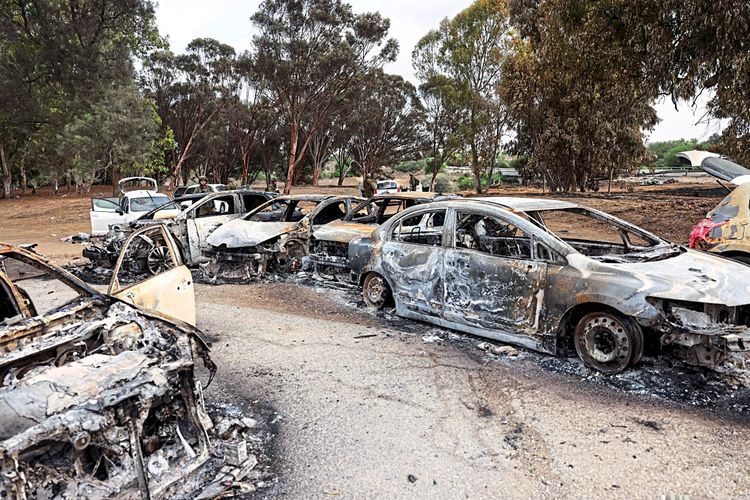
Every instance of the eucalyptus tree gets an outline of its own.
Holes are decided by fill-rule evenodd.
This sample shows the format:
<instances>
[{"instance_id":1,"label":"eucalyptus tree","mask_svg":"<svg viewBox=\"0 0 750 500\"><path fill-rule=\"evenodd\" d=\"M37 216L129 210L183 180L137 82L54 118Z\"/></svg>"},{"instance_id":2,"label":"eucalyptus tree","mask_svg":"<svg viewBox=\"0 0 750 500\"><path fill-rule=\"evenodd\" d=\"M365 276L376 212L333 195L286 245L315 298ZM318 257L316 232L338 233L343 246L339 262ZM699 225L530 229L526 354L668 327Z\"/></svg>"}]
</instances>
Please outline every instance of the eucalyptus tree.
<instances>
[{"instance_id":1,"label":"eucalyptus tree","mask_svg":"<svg viewBox=\"0 0 750 500\"><path fill-rule=\"evenodd\" d=\"M350 138L350 154L364 178L372 177L380 167L394 164L418 153L422 147L421 141L423 136L422 124L424 119L424 112L415 87L398 75L389 75L380 70L373 70L363 78L364 84L360 101L350 117L347 132Z\"/></svg>"},{"instance_id":2,"label":"eucalyptus tree","mask_svg":"<svg viewBox=\"0 0 750 500\"><path fill-rule=\"evenodd\" d=\"M352 84L355 76L394 60L398 50L397 41L386 38L391 23L377 13L355 14L349 5L339 0L264 0L252 20L258 33L253 37L255 68L256 73L282 113L289 129L288 152L288 165L284 192L289 193L311 142Z\"/></svg>"}]
</instances>

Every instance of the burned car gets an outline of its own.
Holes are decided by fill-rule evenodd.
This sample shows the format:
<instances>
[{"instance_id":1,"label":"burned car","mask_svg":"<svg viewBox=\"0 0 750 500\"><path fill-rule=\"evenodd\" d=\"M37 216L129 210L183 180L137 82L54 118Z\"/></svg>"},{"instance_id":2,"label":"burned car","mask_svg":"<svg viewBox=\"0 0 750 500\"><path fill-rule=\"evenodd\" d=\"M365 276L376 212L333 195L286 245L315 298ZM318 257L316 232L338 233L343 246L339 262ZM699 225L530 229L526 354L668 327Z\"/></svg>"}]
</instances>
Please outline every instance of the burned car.
<instances>
[{"instance_id":1,"label":"burned car","mask_svg":"<svg viewBox=\"0 0 750 500\"><path fill-rule=\"evenodd\" d=\"M370 235L374 229L395 215L408 208L430 202L455 198L436 193L426 192L405 192L401 193L376 195L355 208L345 217L341 220L334 221L315 229L310 248L310 260L317 272L323 274L330 274L349 273L348 247L350 241L358 237Z\"/></svg>"},{"instance_id":2,"label":"burned car","mask_svg":"<svg viewBox=\"0 0 750 500\"><path fill-rule=\"evenodd\" d=\"M212 261L204 267L209 274L226 278L249 278L262 275L271 269L281 272L297 271L303 266L305 257L310 253L310 240L320 227L343 218L350 214L353 208L365 200L361 198L348 196L314 195L292 195L280 197L268 202L242 218L226 223L214 231L207 239L210 249L204 253Z\"/></svg>"},{"instance_id":3,"label":"burned car","mask_svg":"<svg viewBox=\"0 0 750 500\"><path fill-rule=\"evenodd\" d=\"M152 210L136 220L126 225L118 225L111 227L102 244L92 242L84 248L83 255L97 265L107 267L113 266L125 239L137 229L148 225L161 224L168 228L176 243L183 262L189 266L198 265L202 260L202 253L207 245L207 237L220 225L252 210L276 196L274 192L227 191L208 195L202 194L186 196ZM145 262L152 272L157 272L160 260L164 257L163 248L152 246L153 253L146 258Z\"/></svg>"},{"instance_id":4,"label":"burned car","mask_svg":"<svg viewBox=\"0 0 750 500\"><path fill-rule=\"evenodd\" d=\"M718 206L709 212L706 217L695 225L690 236L690 247L699 249L720 255L750 265L750 231L746 231L747 226L750 222L750 170L724 158L708 157L701 162L701 167L707 172L721 180L727 181L738 186L725 197Z\"/></svg>"},{"instance_id":5,"label":"burned car","mask_svg":"<svg viewBox=\"0 0 750 500\"><path fill-rule=\"evenodd\" d=\"M37 498L146 498L192 496L192 486L201 488L207 483L191 482L191 473L200 471L212 478L215 471L202 468L215 452L209 435L213 424L204 407L201 383L194 374L195 362L201 358L211 377L216 369L208 355L208 349L195 326L195 309L191 273L183 266L170 235L161 227L143 229L153 240L162 239L170 251L172 263L161 275L124 285L115 276L107 294L100 293L31 251L0 244L0 463L2 467L1 496L14 499ZM211 492L217 486L208 481Z\"/></svg>"},{"instance_id":6,"label":"burned car","mask_svg":"<svg viewBox=\"0 0 750 500\"><path fill-rule=\"evenodd\" d=\"M552 354L565 354L572 346L587 366L606 373L615 373L639 362L645 350L668 349L687 362L721 370L743 365L750 339L750 267L678 246L620 219L592 209L564 201L511 198L478 198L434 203L409 209L395 216L373 233L372 237L354 240L350 245L350 259L362 285L364 302L379 309L394 300L396 314Z\"/></svg>"}]
</instances>

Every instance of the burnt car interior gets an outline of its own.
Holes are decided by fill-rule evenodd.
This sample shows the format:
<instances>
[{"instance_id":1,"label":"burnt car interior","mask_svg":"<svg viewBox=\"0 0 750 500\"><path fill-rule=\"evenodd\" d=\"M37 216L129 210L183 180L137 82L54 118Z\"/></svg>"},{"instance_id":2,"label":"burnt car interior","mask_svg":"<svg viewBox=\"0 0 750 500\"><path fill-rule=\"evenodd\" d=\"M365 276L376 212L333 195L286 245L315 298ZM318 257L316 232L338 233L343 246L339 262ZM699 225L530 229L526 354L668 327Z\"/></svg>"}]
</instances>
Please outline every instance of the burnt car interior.
<instances>
[{"instance_id":1,"label":"burnt car interior","mask_svg":"<svg viewBox=\"0 0 750 500\"><path fill-rule=\"evenodd\" d=\"M341 219L347 215L346 204L343 200L337 203L332 203L325 207L317 214L312 222L313 225L324 225L337 220Z\"/></svg>"},{"instance_id":2,"label":"burnt car interior","mask_svg":"<svg viewBox=\"0 0 750 500\"><path fill-rule=\"evenodd\" d=\"M283 200L270 202L264 207L251 215L247 220L258 222L297 222L301 220L317 206L319 202L300 200Z\"/></svg>"},{"instance_id":3,"label":"burnt car interior","mask_svg":"<svg viewBox=\"0 0 750 500\"><path fill-rule=\"evenodd\" d=\"M636 260L645 261L667 258L686 250L644 233L639 232L615 220L606 218L596 212L580 207L573 208L528 212L529 217L547 231L561 239L582 254L604 262L618 263ZM665 251L654 253L657 249L665 249Z\"/></svg>"},{"instance_id":4,"label":"burnt car interior","mask_svg":"<svg viewBox=\"0 0 750 500\"><path fill-rule=\"evenodd\" d=\"M531 241L530 237L511 224L493 217L484 215L458 212L456 228L456 247L478 251L495 256L522 259L531 259Z\"/></svg>"},{"instance_id":5,"label":"burnt car interior","mask_svg":"<svg viewBox=\"0 0 750 500\"><path fill-rule=\"evenodd\" d=\"M223 197L214 198L202 204L195 212L195 218L199 218L208 217L227 214L235 212L235 200L233 196L225 196Z\"/></svg>"},{"instance_id":6,"label":"burnt car interior","mask_svg":"<svg viewBox=\"0 0 750 500\"><path fill-rule=\"evenodd\" d=\"M393 231L393 239L400 242L432 246L442 246L443 240L443 227L445 220L445 211L441 210L434 212L417 214L411 217L407 217L401 221L395 227Z\"/></svg>"},{"instance_id":7,"label":"burnt car interior","mask_svg":"<svg viewBox=\"0 0 750 500\"><path fill-rule=\"evenodd\" d=\"M417 204L417 200L387 199L380 199L368 202L356 207L349 219L344 219L347 221L364 224L372 224L381 225L389 219L400 212Z\"/></svg>"}]
</instances>

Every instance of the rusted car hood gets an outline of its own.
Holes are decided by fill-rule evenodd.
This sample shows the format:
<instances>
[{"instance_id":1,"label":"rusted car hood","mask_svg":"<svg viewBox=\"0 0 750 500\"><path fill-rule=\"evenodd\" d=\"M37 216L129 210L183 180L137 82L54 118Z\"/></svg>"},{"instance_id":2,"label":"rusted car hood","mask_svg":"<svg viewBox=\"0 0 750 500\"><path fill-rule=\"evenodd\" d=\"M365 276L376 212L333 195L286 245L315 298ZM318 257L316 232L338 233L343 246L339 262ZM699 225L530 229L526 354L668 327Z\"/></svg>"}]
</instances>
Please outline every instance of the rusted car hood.
<instances>
[{"instance_id":1,"label":"rusted car hood","mask_svg":"<svg viewBox=\"0 0 750 500\"><path fill-rule=\"evenodd\" d=\"M705 253L690 250L680 255L659 261L636 263L602 264L599 272L613 272L613 287L624 272L629 274L641 284L637 293L649 297L665 299L726 305L731 307L750 304L750 267L740 263Z\"/></svg>"},{"instance_id":2,"label":"rusted car hood","mask_svg":"<svg viewBox=\"0 0 750 500\"><path fill-rule=\"evenodd\" d=\"M231 221L217 228L206 240L209 245L216 247L226 246L226 248L240 248L256 246L271 239L293 231L299 227L299 223L295 222L258 222L239 219Z\"/></svg>"},{"instance_id":3,"label":"rusted car hood","mask_svg":"<svg viewBox=\"0 0 750 500\"><path fill-rule=\"evenodd\" d=\"M336 242L341 243L347 243L356 237L369 236L376 227L375 225L363 224L349 222L335 221L320 227L314 231L315 238L319 240Z\"/></svg>"}]
</instances>

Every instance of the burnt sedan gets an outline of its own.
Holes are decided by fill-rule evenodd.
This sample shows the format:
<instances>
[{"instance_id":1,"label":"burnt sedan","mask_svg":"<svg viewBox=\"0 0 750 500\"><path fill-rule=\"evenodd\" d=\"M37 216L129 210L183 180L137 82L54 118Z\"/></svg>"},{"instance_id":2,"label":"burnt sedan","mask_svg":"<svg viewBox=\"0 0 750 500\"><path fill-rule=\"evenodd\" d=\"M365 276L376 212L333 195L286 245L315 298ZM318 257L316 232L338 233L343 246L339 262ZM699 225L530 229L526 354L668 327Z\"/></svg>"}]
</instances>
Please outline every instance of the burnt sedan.
<instances>
[{"instance_id":1,"label":"burnt sedan","mask_svg":"<svg viewBox=\"0 0 750 500\"><path fill-rule=\"evenodd\" d=\"M310 259L317 272L324 274L330 274L349 273L348 248L350 241L361 236L369 236L375 228L402 211L414 206L452 198L438 193L430 192L403 192L401 193L376 195L355 208L343 219L331 222L318 228L314 231L310 246Z\"/></svg>"},{"instance_id":2,"label":"burnt sedan","mask_svg":"<svg viewBox=\"0 0 750 500\"><path fill-rule=\"evenodd\" d=\"M433 203L403 211L376 230L371 236L352 241L348 255L363 287L363 298L369 306L381 308L394 301L396 314L552 354L564 354L572 346L587 365L604 373L616 373L639 362L646 349L666 349L689 363L719 369L741 365L750 346L750 267L678 246L620 219L589 208L562 201L513 198L476 198Z\"/></svg>"},{"instance_id":3,"label":"burnt sedan","mask_svg":"<svg viewBox=\"0 0 750 500\"><path fill-rule=\"evenodd\" d=\"M219 227L206 240L210 248L204 253L212 261L203 267L211 275L226 278L250 278L260 276L269 271L282 272L294 272L302 268L310 250L310 239L318 228L334 221L340 220L350 214L353 208L366 200L350 196L312 195L292 195L277 198L262 205L242 218L231 221Z\"/></svg>"}]
</instances>

